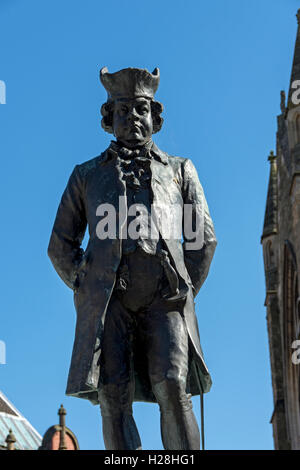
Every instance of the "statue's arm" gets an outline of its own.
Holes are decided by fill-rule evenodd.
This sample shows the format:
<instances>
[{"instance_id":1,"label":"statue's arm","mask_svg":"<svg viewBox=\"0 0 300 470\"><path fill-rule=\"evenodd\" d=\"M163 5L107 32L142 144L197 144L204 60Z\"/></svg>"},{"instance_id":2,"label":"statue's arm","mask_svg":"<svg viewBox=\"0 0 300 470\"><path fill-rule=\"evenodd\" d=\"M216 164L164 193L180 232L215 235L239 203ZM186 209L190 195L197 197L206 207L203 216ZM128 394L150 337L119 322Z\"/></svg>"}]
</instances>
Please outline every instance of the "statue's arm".
<instances>
[{"instance_id":1,"label":"statue's arm","mask_svg":"<svg viewBox=\"0 0 300 470\"><path fill-rule=\"evenodd\" d=\"M202 186L199 180L197 172L191 160L186 159L183 164L183 168L182 173L183 177L182 182L182 191L184 204L190 204L192 209L193 228L195 229L198 222L199 230L199 238L201 242L200 246L195 245L196 248L190 250L189 244L192 240L188 240L184 233L184 241L183 245L185 265L193 283L194 296L197 295L208 274L210 266L217 243L213 223L209 211Z\"/></svg>"},{"instance_id":2,"label":"statue's arm","mask_svg":"<svg viewBox=\"0 0 300 470\"><path fill-rule=\"evenodd\" d=\"M48 254L57 272L64 282L71 288L75 287L74 283L76 278L76 269L82 258L83 251L80 247L85 233L87 223L86 218L86 214L83 199L83 185L77 165L73 170L61 199L58 209L52 232L48 248Z\"/></svg>"}]
</instances>

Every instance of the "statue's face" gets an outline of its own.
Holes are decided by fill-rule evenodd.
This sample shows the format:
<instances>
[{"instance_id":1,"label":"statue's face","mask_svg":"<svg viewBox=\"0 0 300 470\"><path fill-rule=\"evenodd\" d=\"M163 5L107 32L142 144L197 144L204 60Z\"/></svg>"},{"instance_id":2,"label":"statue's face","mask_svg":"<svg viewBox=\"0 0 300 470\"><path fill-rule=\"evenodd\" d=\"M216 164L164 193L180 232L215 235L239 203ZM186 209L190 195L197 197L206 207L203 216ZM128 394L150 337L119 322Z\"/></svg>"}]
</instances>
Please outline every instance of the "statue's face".
<instances>
[{"instance_id":1,"label":"statue's face","mask_svg":"<svg viewBox=\"0 0 300 470\"><path fill-rule=\"evenodd\" d=\"M153 126L150 101L143 97L130 100L119 100L114 103L113 126L113 132L118 141L127 147L132 148L142 146L150 140L153 132Z\"/></svg>"}]
</instances>

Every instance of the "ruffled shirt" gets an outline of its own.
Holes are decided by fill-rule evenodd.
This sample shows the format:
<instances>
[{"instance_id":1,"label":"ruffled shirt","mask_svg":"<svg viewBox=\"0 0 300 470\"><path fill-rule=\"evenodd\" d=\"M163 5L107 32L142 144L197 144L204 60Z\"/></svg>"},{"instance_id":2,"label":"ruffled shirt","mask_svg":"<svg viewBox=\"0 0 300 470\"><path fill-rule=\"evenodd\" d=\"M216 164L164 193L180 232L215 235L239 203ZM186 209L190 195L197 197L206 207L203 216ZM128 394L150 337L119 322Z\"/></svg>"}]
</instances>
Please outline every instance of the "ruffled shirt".
<instances>
[{"instance_id":1,"label":"ruffled shirt","mask_svg":"<svg viewBox=\"0 0 300 470\"><path fill-rule=\"evenodd\" d=\"M153 144L151 141L140 149L128 149L113 141L110 148L116 152L118 156L118 164L122 173L122 177L126 186L127 204L128 208L133 205L141 205L147 209L148 216L141 219L141 225L139 230L141 234L136 240L132 239L128 233L129 226L134 220L136 216L128 216L127 221L127 238L122 241L123 248L122 250L124 254L128 254L134 252L138 246L144 251L149 254L156 254L161 247L160 236L156 233L156 238L151 238L151 205L153 201L153 196L151 186L151 160L156 157L150 151Z\"/></svg>"},{"instance_id":2,"label":"ruffled shirt","mask_svg":"<svg viewBox=\"0 0 300 470\"><path fill-rule=\"evenodd\" d=\"M150 152L152 145L152 141L139 149L132 150L121 146L116 142L112 142L110 147L118 153L118 157L123 175L121 176L126 183L126 187L130 188L136 192L144 188L149 188L151 179L151 171L150 169L151 161L153 157Z\"/></svg>"}]
</instances>

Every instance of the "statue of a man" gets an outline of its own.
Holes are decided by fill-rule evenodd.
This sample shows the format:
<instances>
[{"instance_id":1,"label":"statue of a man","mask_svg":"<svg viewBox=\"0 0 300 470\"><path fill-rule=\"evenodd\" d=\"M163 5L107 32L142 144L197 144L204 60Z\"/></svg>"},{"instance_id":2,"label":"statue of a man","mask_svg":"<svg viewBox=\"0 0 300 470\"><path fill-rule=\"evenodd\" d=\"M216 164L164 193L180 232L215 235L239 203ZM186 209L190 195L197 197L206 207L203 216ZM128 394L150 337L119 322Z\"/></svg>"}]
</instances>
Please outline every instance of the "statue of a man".
<instances>
[{"instance_id":1,"label":"statue of a man","mask_svg":"<svg viewBox=\"0 0 300 470\"><path fill-rule=\"evenodd\" d=\"M155 69L152 74L143 69L129 68L110 74L105 67L100 71L100 79L108 94L107 102L101 107L103 128L117 138L100 156L75 166L60 202L49 245L48 253L56 270L66 284L73 289L77 318L75 338L66 394L88 399L95 404L100 403L105 449L141 449L141 443L132 412L132 401L158 402L160 408L162 441L165 449L192 450L200 448L199 430L192 408L191 396L208 392L211 385L211 379L203 358L193 300L207 276L216 245L216 239L206 200L193 163L189 159L171 156L159 149L152 140L152 135L160 130L163 121L161 113L164 107L153 99L159 83L159 70ZM141 230L137 236L129 236L134 232L129 226L136 221L131 208L143 207L149 215L154 204L163 206L165 215L170 215L175 207L189 210L176 213L176 221L181 233L174 236L165 234L162 226L168 217L153 217L156 237L144 229L153 226L150 217L137 224ZM111 207L117 220L103 237L103 223ZM80 247L88 225L89 241L85 251ZM184 229L189 223L191 227L188 236Z\"/></svg>"}]
</instances>

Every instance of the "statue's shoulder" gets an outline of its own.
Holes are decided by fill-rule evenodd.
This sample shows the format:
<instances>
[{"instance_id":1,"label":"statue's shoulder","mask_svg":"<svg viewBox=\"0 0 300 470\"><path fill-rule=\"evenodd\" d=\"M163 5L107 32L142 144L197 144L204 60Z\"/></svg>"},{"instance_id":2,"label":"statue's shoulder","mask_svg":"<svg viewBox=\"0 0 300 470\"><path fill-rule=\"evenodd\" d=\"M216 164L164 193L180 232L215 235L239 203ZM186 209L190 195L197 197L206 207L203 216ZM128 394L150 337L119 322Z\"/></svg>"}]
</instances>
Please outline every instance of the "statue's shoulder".
<instances>
[{"instance_id":1,"label":"statue's shoulder","mask_svg":"<svg viewBox=\"0 0 300 470\"><path fill-rule=\"evenodd\" d=\"M77 165L76 168L81 178L87 178L90 173L95 171L98 168L101 161L105 152L104 152L99 155L82 163Z\"/></svg>"},{"instance_id":2,"label":"statue's shoulder","mask_svg":"<svg viewBox=\"0 0 300 470\"><path fill-rule=\"evenodd\" d=\"M167 154L168 164L173 168L174 172L178 172L182 173L183 168L185 164L188 160L187 158L179 156L176 156Z\"/></svg>"},{"instance_id":3,"label":"statue's shoulder","mask_svg":"<svg viewBox=\"0 0 300 470\"><path fill-rule=\"evenodd\" d=\"M177 166L182 168L186 171L188 171L195 168L193 161L190 158L177 156L173 156L166 154L168 157L169 163L174 166Z\"/></svg>"},{"instance_id":4,"label":"statue's shoulder","mask_svg":"<svg viewBox=\"0 0 300 470\"><path fill-rule=\"evenodd\" d=\"M184 163L187 159L183 157L171 155L164 151L160 149L154 144L152 148L152 151L158 155L164 163L168 163L170 165L175 169L173 170L179 170Z\"/></svg>"},{"instance_id":5,"label":"statue's shoulder","mask_svg":"<svg viewBox=\"0 0 300 470\"><path fill-rule=\"evenodd\" d=\"M193 162L190 158L175 156L168 155L168 160L169 166L170 164L173 169L174 173L177 173L181 182L191 180L195 181L199 179L199 177L197 171Z\"/></svg>"},{"instance_id":6,"label":"statue's shoulder","mask_svg":"<svg viewBox=\"0 0 300 470\"><path fill-rule=\"evenodd\" d=\"M184 164L187 159L187 158L182 157L180 156L176 156L167 154L168 159L170 164L173 165L177 165L182 166L180 165Z\"/></svg>"}]
</instances>

